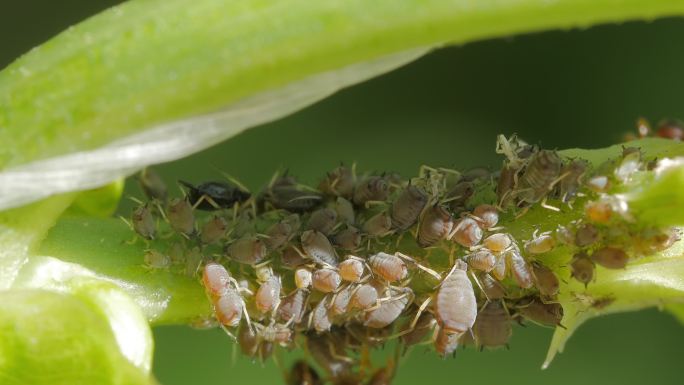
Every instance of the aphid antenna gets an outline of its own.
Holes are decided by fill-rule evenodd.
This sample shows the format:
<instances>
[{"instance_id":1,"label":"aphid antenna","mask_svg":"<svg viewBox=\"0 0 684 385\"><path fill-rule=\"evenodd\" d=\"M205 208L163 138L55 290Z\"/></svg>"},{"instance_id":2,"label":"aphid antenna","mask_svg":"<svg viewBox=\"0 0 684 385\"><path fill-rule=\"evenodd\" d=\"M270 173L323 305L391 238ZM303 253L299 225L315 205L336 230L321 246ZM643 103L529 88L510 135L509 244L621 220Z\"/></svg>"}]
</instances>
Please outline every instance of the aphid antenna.
<instances>
[{"instance_id":1,"label":"aphid antenna","mask_svg":"<svg viewBox=\"0 0 684 385\"><path fill-rule=\"evenodd\" d=\"M434 277L439 281L442 279L440 274L434 270L427 267L419 263L413 258L400 252L395 252L395 254L394 255L407 261L411 263L416 267L421 270Z\"/></svg>"},{"instance_id":2,"label":"aphid antenna","mask_svg":"<svg viewBox=\"0 0 684 385\"><path fill-rule=\"evenodd\" d=\"M485 297L487 302L491 301L490 300L479 279L475 273L473 272L475 271L470 270L469 272L474 281L478 287Z\"/></svg>"}]
</instances>

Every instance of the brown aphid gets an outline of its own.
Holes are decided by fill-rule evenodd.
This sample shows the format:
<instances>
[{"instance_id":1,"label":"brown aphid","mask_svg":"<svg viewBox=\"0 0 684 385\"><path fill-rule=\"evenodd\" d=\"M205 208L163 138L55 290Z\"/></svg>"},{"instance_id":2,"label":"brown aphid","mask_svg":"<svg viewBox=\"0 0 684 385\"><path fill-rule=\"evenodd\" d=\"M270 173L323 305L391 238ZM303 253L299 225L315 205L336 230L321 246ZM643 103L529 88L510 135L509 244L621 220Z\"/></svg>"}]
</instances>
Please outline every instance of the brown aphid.
<instances>
[{"instance_id":1,"label":"brown aphid","mask_svg":"<svg viewBox=\"0 0 684 385\"><path fill-rule=\"evenodd\" d=\"M495 300L505 298L506 292L502 284L500 283L489 274L485 273L478 274L478 281L483 292L488 300Z\"/></svg>"},{"instance_id":2,"label":"brown aphid","mask_svg":"<svg viewBox=\"0 0 684 385\"><path fill-rule=\"evenodd\" d=\"M509 166L505 166L500 170L499 178L497 183L496 192L501 206L505 207L509 201L510 198L512 198L512 194L511 194L515 187L516 181L516 175L518 171L514 168Z\"/></svg>"},{"instance_id":3,"label":"brown aphid","mask_svg":"<svg viewBox=\"0 0 684 385\"><path fill-rule=\"evenodd\" d=\"M481 204L474 209L472 214L477 218L479 223L483 229L488 229L494 227L498 223L499 217L498 211L496 207L491 205L485 204Z\"/></svg>"},{"instance_id":4,"label":"brown aphid","mask_svg":"<svg viewBox=\"0 0 684 385\"><path fill-rule=\"evenodd\" d=\"M224 326L233 327L237 326L241 320L244 303L242 298L236 290L230 288L214 301L214 311L219 322Z\"/></svg>"},{"instance_id":5,"label":"brown aphid","mask_svg":"<svg viewBox=\"0 0 684 385\"><path fill-rule=\"evenodd\" d=\"M239 346L242 353L243 354L249 357L255 357L257 354L259 346L259 340L254 332L245 324L239 328L238 332L237 341Z\"/></svg>"},{"instance_id":6,"label":"brown aphid","mask_svg":"<svg viewBox=\"0 0 684 385\"><path fill-rule=\"evenodd\" d=\"M487 249L481 249L469 255L466 260L469 266L473 269L486 272L490 272L495 266L498 258Z\"/></svg>"},{"instance_id":7,"label":"brown aphid","mask_svg":"<svg viewBox=\"0 0 684 385\"><path fill-rule=\"evenodd\" d=\"M349 225L353 225L355 222L355 215L354 208L351 202L344 198L338 197L335 204L335 210L337 214L340 221Z\"/></svg>"},{"instance_id":8,"label":"brown aphid","mask_svg":"<svg viewBox=\"0 0 684 385\"><path fill-rule=\"evenodd\" d=\"M296 269L294 275L295 285L300 289L305 289L311 286L312 282L312 272L307 268L301 267Z\"/></svg>"},{"instance_id":9,"label":"brown aphid","mask_svg":"<svg viewBox=\"0 0 684 385\"><path fill-rule=\"evenodd\" d=\"M316 332L321 333L330 331L332 323L328 309L327 303L329 300L328 296L326 296L316 305L310 315L311 319L311 324Z\"/></svg>"},{"instance_id":10,"label":"brown aphid","mask_svg":"<svg viewBox=\"0 0 684 385\"><path fill-rule=\"evenodd\" d=\"M355 177L352 170L344 166L340 166L327 173L326 178L321 181L318 187L319 190L328 195L349 198L351 198L354 191Z\"/></svg>"},{"instance_id":11,"label":"brown aphid","mask_svg":"<svg viewBox=\"0 0 684 385\"><path fill-rule=\"evenodd\" d=\"M684 125L681 121L669 119L659 122L656 134L657 137L678 141L682 141L684 138Z\"/></svg>"},{"instance_id":12,"label":"brown aphid","mask_svg":"<svg viewBox=\"0 0 684 385\"><path fill-rule=\"evenodd\" d=\"M495 348L507 345L512 333L512 328L510 316L501 303L497 301L488 303L478 314L473 328L473 332L477 346Z\"/></svg>"},{"instance_id":13,"label":"brown aphid","mask_svg":"<svg viewBox=\"0 0 684 385\"><path fill-rule=\"evenodd\" d=\"M532 264L532 270L535 284L541 295L548 297L552 297L558 294L559 288L560 287L558 278L550 269L537 262Z\"/></svg>"},{"instance_id":14,"label":"brown aphid","mask_svg":"<svg viewBox=\"0 0 684 385\"><path fill-rule=\"evenodd\" d=\"M409 346L422 342L433 327L435 322L436 322L434 317L431 313L423 312L419 317L414 327L408 333L401 335L401 342L408 347ZM412 321L411 317L400 330L408 330Z\"/></svg>"},{"instance_id":15,"label":"brown aphid","mask_svg":"<svg viewBox=\"0 0 684 385\"><path fill-rule=\"evenodd\" d=\"M168 196L167 187L162 178L153 170L149 168L144 168L140 173L137 178L140 186L147 198L151 200L157 200L161 202L165 202Z\"/></svg>"},{"instance_id":16,"label":"brown aphid","mask_svg":"<svg viewBox=\"0 0 684 385\"><path fill-rule=\"evenodd\" d=\"M338 214L334 209L330 208L322 208L313 212L310 217L307 223L307 229L311 230L315 230L325 235L329 235L335 226L337 222Z\"/></svg>"},{"instance_id":17,"label":"brown aphid","mask_svg":"<svg viewBox=\"0 0 684 385\"><path fill-rule=\"evenodd\" d=\"M411 288L405 287L397 291L394 296L367 310L364 316L364 325L371 328L383 328L389 325L397 319L414 297Z\"/></svg>"},{"instance_id":18,"label":"brown aphid","mask_svg":"<svg viewBox=\"0 0 684 385\"><path fill-rule=\"evenodd\" d=\"M286 379L287 385L323 385L323 381L315 370L303 360L299 360L294 363L288 374Z\"/></svg>"},{"instance_id":19,"label":"brown aphid","mask_svg":"<svg viewBox=\"0 0 684 385\"><path fill-rule=\"evenodd\" d=\"M604 175L597 175L587 180L586 184L589 189L593 191L598 193L602 193L608 191L610 187L610 181L608 177Z\"/></svg>"},{"instance_id":20,"label":"brown aphid","mask_svg":"<svg viewBox=\"0 0 684 385\"><path fill-rule=\"evenodd\" d=\"M313 288L321 292L326 293L330 293L335 291L339 286L341 282L341 278L338 272L332 269L326 268L316 270L313 274L312 281Z\"/></svg>"},{"instance_id":21,"label":"brown aphid","mask_svg":"<svg viewBox=\"0 0 684 385\"><path fill-rule=\"evenodd\" d=\"M201 242L204 244L212 244L217 242L222 239L226 232L228 224L227 224L226 220L217 216L215 216L210 220L202 227L201 232Z\"/></svg>"},{"instance_id":22,"label":"brown aphid","mask_svg":"<svg viewBox=\"0 0 684 385\"><path fill-rule=\"evenodd\" d=\"M408 273L408 269L406 264L400 257L382 252L380 252L370 257L368 261L372 271L377 275L381 277L390 283L404 279Z\"/></svg>"},{"instance_id":23,"label":"brown aphid","mask_svg":"<svg viewBox=\"0 0 684 385\"><path fill-rule=\"evenodd\" d=\"M570 266L571 270L571 276L580 282L585 284L585 287L590 282L591 282L594 276L595 266L591 260L586 253L582 252L574 256Z\"/></svg>"},{"instance_id":24,"label":"brown aphid","mask_svg":"<svg viewBox=\"0 0 684 385\"><path fill-rule=\"evenodd\" d=\"M383 177L377 176L372 176L365 179L358 184L354 190L353 199L354 204L360 206L370 201L385 201L389 194L389 186L387 182Z\"/></svg>"},{"instance_id":25,"label":"brown aphid","mask_svg":"<svg viewBox=\"0 0 684 385\"><path fill-rule=\"evenodd\" d=\"M184 263L186 259L185 254L186 253L183 244L179 242L176 242L172 244L167 253L171 259L171 263L178 265Z\"/></svg>"},{"instance_id":26,"label":"brown aphid","mask_svg":"<svg viewBox=\"0 0 684 385\"><path fill-rule=\"evenodd\" d=\"M562 167L561 172L561 176L562 178L559 184L559 194L562 201L567 203L575 197L583 181L583 177L587 170L589 164L585 160L579 159L574 159Z\"/></svg>"},{"instance_id":27,"label":"brown aphid","mask_svg":"<svg viewBox=\"0 0 684 385\"><path fill-rule=\"evenodd\" d=\"M495 253L499 253L505 250L511 246L512 241L509 235L504 233L497 233L489 236L482 241L483 246L488 249Z\"/></svg>"},{"instance_id":28,"label":"brown aphid","mask_svg":"<svg viewBox=\"0 0 684 385\"><path fill-rule=\"evenodd\" d=\"M199 247L195 247L189 251L185 256L185 272L186 276L191 277L195 277L195 276L199 270L201 264L204 259Z\"/></svg>"},{"instance_id":29,"label":"brown aphid","mask_svg":"<svg viewBox=\"0 0 684 385\"><path fill-rule=\"evenodd\" d=\"M258 354L260 359L262 363L267 361L272 355L274 350L274 344L271 342L262 340L259 345Z\"/></svg>"},{"instance_id":30,"label":"brown aphid","mask_svg":"<svg viewBox=\"0 0 684 385\"><path fill-rule=\"evenodd\" d=\"M151 240L155 238L157 226L156 221L153 215L151 210L148 205L144 204L145 205L141 205L134 210L132 214L131 219L133 229L137 234L146 239Z\"/></svg>"},{"instance_id":31,"label":"brown aphid","mask_svg":"<svg viewBox=\"0 0 684 385\"><path fill-rule=\"evenodd\" d=\"M175 198L170 201L167 210L167 217L172 228L177 232L188 236L193 234L195 231L194 225L195 223L195 219L192 207L186 199L181 199Z\"/></svg>"},{"instance_id":32,"label":"brown aphid","mask_svg":"<svg viewBox=\"0 0 684 385\"><path fill-rule=\"evenodd\" d=\"M468 217L464 217L457 222L452 233L451 240L456 242L462 246L468 248L477 245L482 239L483 235L483 231L478 222L473 219Z\"/></svg>"},{"instance_id":33,"label":"brown aphid","mask_svg":"<svg viewBox=\"0 0 684 385\"><path fill-rule=\"evenodd\" d=\"M262 199L270 204L277 209L281 209L296 213L301 213L309 211L320 205L323 201L323 197L320 193L306 189L299 185L293 177L282 176L273 181L273 182L262 195Z\"/></svg>"},{"instance_id":34,"label":"brown aphid","mask_svg":"<svg viewBox=\"0 0 684 385\"><path fill-rule=\"evenodd\" d=\"M282 286L280 277L276 275L272 275L261 284L255 295L255 303L256 307L260 312L265 313L270 311L277 307L280 300L280 294Z\"/></svg>"},{"instance_id":35,"label":"brown aphid","mask_svg":"<svg viewBox=\"0 0 684 385\"><path fill-rule=\"evenodd\" d=\"M521 200L529 203L533 203L538 201L553 188L553 184L559 176L562 164L562 161L555 151L545 150L539 150L532 155L521 177L521 180L525 187L521 192L525 192L521 196Z\"/></svg>"},{"instance_id":36,"label":"brown aphid","mask_svg":"<svg viewBox=\"0 0 684 385\"><path fill-rule=\"evenodd\" d=\"M339 264L338 268L340 276L344 280L348 282L359 282L363 276L364 270L364 263L360 259L354 258L348 258Z\"/></svg>"},{"instance_id":37,"label":"brown aphid","mask_svg":"<svg viewBox=\"0 0 684 385\"><path fill-rule=\"evenodd\" d=\"M612 247L608 246L597 250L591 255L591 259L598 264L606 268L611 269L621 269L625 268L629 260L629 258L625 251L621 249L616 247Z\"/></svg>"},{"instance_id":38,"label":"brown aphid","mask_svg":"<svg viewBox=\"0 0 684 385\"><path fill-rule=\"evenodd\" d=\"M568 245L575 245L575 239L576 235L566 226L558 225L556 229L556 238L561 244Z\"/></svg>"},{"instance_id":39,"label":"brown aphid","mask_svg":"<svg viewBox=\"0 0 684 385\"><path fill-rule=\"evenodd\" d=\"M391 232L392 225L392 221L389 214L386 212L381 212L371 217L363 223L363 229L364 233L371 237L381 237L386 235Z\"/></svg>"},{"instance_id":40,"label":"brown aphid","mask_svg":"<svg viewBox=\"0 0 684 385\"><path fill-rule=\"evenodd\" d=\"M144 255L144 262L145 266L151 269L165 269L171 266L171 258L167 255L158 251L154 250L147 250Z\"/></svg>"},{"instance_id":41,"label":"brown aphid","mask_svg":"<svg viewBox=\"0 0 684 385\"><path fill-rule=\"evenodd\" d=\"M357 287L353 293L351 300L352 307L363 310L367 309L376 304L378 297L378 293L375 287L369 284L362 284Z\"/></svg>"},{"instance_id":42,"label":"brown aphid","mask_svg":"<svg viewBox=\"0 0 684 385\"><path fill-rule=\"evenodd\" d=\"M300 228L300 220L298 214L291 214L271 226L266 232L267 237L264 242L269 250L276 250L290 241Z\"/></svg>"},{"instance_id":43,"label":"brown aphid","mask_svg":"<svg viewBox=\"0 0 684 385\"><path fill-rule=\"evenodd\" d=\"M286 267L294 268L307 263L311 262L304 257L295 247L291 246L286 248L282 251L281 257L281 261Z\"/></svg>"},{"instance_id":44,"label":"brown aphid","mask_svg":"<svg viewBox=\"0 0 684 385\"><path fill-rule=\"evenodd\" d=\"M598 229L592 224L586 224L581 226L576 230L575 237L575 245L579 247L586 247L592 245L600 239L600 234Z\"/></svg>"},{"instance_id":45,"label":"brown aphid","mask_svg":"<svg viewBox=\"0 0 684 385\"><path fill-rule=\"evenodd\" d=\"M284 322L289 322L291 319L294 324L298 324L301 322L305 312L305 309L309 293L307 289L297 289L282 299L277 311L279 319Z\"/></svg>"},{"instance_id":46,"label":"brown aphid","mask_svg":"<svg viewBox=\"0 0 684 385\"><path fill-rule=\"evenodd\" d=\"M450 332L444 329L440 329L438 333L437 337L434 342L434 347L436 352L440 357L445 358L449 355L454 353L458 347L460 338L463 333L459 332Z\"/></svg>"},{"instance_id":47,"label":"brown aphid","mask_svg":"<svg viewBox=\"0 0 684 385\"><path fill-rule=\"evenodd\" d=\"M510 269L513 278L519 287L526 289L533 287L533 279L532 272L528 264L516 249L508 250L505 255L507 264Z\"/></svg>"},{"instance_id":48,"label":"brown aphid","mask_svg":"<svg viewBox=\"0 0 684 385\"><path fill-rule=\"evenodd\" d=\"M563 317L563 309L560 303L545 303L537 298L533 298L527 302L520 305L516 308L517 312L525 318L543 326L561 326L561 322Z\"/></svg>"},{"instance_id":49,"label":"brown aphid","mask_svg":"<svg viewBox=\"0 0 684 385\"><path fill-rule=\"evenodd\" d=\"M454 333L462 333L472 328L477 312L477 304L472 284L466 273L467 269L467 265L462 260L457 260L452 270L442 282L439 287L435 297L434 312L441 328L447 332Z\"/></svg>"},{"instance_id":50,"label":"brown aphid","mask_svg":"<svg viewBox=\"0 0 684 385\"><path fill-rule=\"evenodd\" d=\"M334 295L330 304L329 309L332 315L335 316L346 314L349 308L354 288L353 286L349 285L344 287L336 293Z\"/></svg>"},{"instance_id":51,"label":"brown aphid","mask_svg":"<svg viewBox=\"0 0 684 385\"><path fill-rule=\"evenodd\" d=\"M362 236L360 231L354 227L349 227L336 233L332 238L334 244L345 250L352 251L358 249L360 245L362 240Z\"/></svg>"},{"instance_id":52,"label":"brown aphid","mask_svg":"<svg viewBox=\"0 0 684 385\"><path fill-rule=\"evenodd\" d=\"M450 234L454 224L452 216L442 207L438 205L435 205L426 209L419 223L417 242L420 247L429 247L444 239Z\"/></svg>"},{"instance_id":53,"label":"brown aphid","mask_svg":"<svg viewBox=\"0 0 684 385\"><path fill-rule=\"evenodd\" d=\"M555 247L556 243L555 239L550 232L546 232L539 235L530 240L525 243L525 251L530 254L541 254L546 253L550 251Z\"/></svg>"},{"instance_id":54,"label":"brown aphid","mask_svg":"<svg viewBox=\"0 0 684 385\"><path fill-rule=\"evenodd\" d=\"M314 230L308 230L301 234L301 242L304 252L313 259L316 263L333 266L338 266L338 256L327 237L323 234Z\"/></svg>"},{"instance_id":55,"label":"brown aphid","mask_svg":"<svg viewBox=\"0 0 684 385\"><path fill-rule=\"evenodd\" d=\"M588 202L585 207L585 212L587 219L593 222L598 223L605 224L609 222L612 217L613 211L612 205L608 202L599 200L600 201L596 201Z\"/></svg>"},{"instance_id":56,"label":"brown aphid","mask_svg":"<svg viewBox=\"0 0 684 385\"><path fill-rule=\"evenodd\" d=\"M428 200L427 194L420 188L409 184L402 192L393 203L391 209L391 219L393 227L402 230L406 230L407 229L417 222L420 215Z\"/></svg>"},{"instance_id":57,"label":"brown aphid","mask_svg":"<svg viewBox=\"0 0 684 385\"><path fill-rule=\"evenodd\" d=\"M340 357L346 357L343 346L336 344L336 341L331 338L330 334L317 335L312 333L307 335L306 342L307 351L322 368L334 379L338 378L351 371L351 363Z\"/></svg>"},{"instance_id":58,"label":"brown aphid","mask_svg":"<svg viewBox=\"0 0 684 385\"><path fill-rule=\"evenodd\" d=\"M470 197L474 194L475 190L473 183L465 181L457 183L447 194L445 198L449 206L453 211L458 212L464 210L467 202Z\"/></svg>"},{"instance_id":59,"label":"brown aphid","mask_svg":"<svg viewBox=\"0 0 684 385\"><path fill-rule=\"evenodd\" d=\"M377 369L373 374L366 384L367 385L391 385L393 381L395 373L394 365L391 361L387 367L382 367Z\"/></svg>"},{"instance_id":60,"label":"brown aphid","mask_svg":"<svg viewBox=\"0 0 684 385\"><path fill-rule=\"evenodd\" d=\"M491 272L492 276L496 278L498 280L504 280L507 274L507 264L505 255L499 255L493 268L490 272Z\"/></svg>"},{"instance_id":61,"label":"brown aphid","mask_svg":"<svg viewBox=\"0 0 684 385\"><path fill-rule=\"evenodd\" d=\"M220 297L227 291L231 280L231 276L227 269L221 264L214 262L209 262L203 267L202 281L206 291L211 297Z\"/></svg>"},{"instance_id":62,"label":"brown aphid","mask_svg":"<svg viewBox=\"0 0 684 385\"><path fill-rule=\"evenodd\" d=\"M247 235L240 238L233 242L226 250L229 258L237 262L245 264L254 265L259 263L267 256L267 248L262 240L251 235Z\"/></svg>"}]
</instances>

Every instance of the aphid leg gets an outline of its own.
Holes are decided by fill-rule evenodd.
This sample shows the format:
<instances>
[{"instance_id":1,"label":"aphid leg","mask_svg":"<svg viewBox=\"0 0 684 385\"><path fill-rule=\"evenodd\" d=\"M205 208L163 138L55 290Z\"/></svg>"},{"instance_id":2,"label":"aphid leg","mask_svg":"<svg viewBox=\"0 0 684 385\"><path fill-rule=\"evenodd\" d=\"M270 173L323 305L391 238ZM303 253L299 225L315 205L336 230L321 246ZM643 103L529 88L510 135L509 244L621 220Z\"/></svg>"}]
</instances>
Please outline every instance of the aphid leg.
<instances>
[{"instance_id":1,"label":"aphid leg","mask_svg":"<svg viewBox=\"0 0 684 385\"><path fill-rule=\"evenodd\" d=\"M547 199L545 196L541 203L541 207L554 211L559 212L561 211L560 208L553 206L550 205L546 203Z\"/></svg>"},{"instance_id":2,"label":"aphid leg","mask_svg":"<svg viewBox=\"0 0 684 385\"><path fill-rule=\"evenodd\" d=\"M480 282L476 274L472 271L470 271L471 276L476 284L480 290L484 295L486 299L486 303L490 302L490 299L487 294Z\"/></svg>"},{"instance_id":3,"label":"aphid leg","mask_svg":"<svg viewBox=\"0 0 684 385\"><path fill-rule=\"evenodd\" d=\"M133 226L131 222L122 216L119 216L120 219L129 227L131 231L135 231ZM130 245L131 245L135 244L139 237L137 234L134 234L131 240L125 241L125 244Z\"/></svg>"},{"instance_id":4,"label":"aphid leg","mask_svg":"<svg viewBox=\"0 0 684 385\"><path fill-rule=\"evenodd\" d=\"M413 264L418 268L433 276L434 277L439 281L441 280L441 275L434 270L431 269L419 263L414 259L411 257L400 252L395 252L395 256L399 257L408 261Z\"/></svg>"}]
</instances>

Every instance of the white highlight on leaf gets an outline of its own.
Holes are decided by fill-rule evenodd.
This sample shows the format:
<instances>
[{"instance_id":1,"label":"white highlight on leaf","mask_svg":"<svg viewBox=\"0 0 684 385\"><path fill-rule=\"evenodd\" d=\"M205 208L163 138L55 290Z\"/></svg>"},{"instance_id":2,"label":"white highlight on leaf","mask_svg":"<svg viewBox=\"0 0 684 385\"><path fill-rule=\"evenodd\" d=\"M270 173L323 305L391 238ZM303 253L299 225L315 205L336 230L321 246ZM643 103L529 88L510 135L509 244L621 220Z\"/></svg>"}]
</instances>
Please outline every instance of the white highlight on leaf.
<instances>
[{"instance_id":1,"label":"white highlight on leaf","mask_svg":"<svg viewBox=\"0 0 684 385\"><path fill-rule=\"evenodd\" d=\"M56 194L99 187L119 178L130 175L146 166L179 159L223 141L253 126L272 121L292 113L327 97L341 89L390 71L417 59L427 53L431 48L419 48L352 65L335 70L314 75L287 85L277 90L270 90L237 102L218 112L159 125L93 150L74 153L38 161L4 170L0 174L0 210L18 206Z\"/></svg>"}]
</instances>

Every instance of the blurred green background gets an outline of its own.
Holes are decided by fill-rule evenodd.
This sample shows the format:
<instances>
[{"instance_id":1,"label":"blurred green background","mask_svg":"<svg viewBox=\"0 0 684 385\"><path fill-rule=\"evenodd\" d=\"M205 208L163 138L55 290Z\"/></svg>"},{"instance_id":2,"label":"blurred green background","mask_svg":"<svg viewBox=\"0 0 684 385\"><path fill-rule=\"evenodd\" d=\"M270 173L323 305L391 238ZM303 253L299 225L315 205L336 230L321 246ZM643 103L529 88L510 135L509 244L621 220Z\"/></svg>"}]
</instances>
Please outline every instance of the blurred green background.
<instances>
[{"instance_id":1,"label":"blurred green background","mask_svg":"<svg viewBox=\"0 0 684 385\"><path fill-rule=\"evenodd\" d=\"M481 42L440 50L402 69L350 89L290 117L251 130L227 142L196 155L158 168L170 182L181 177L195 182L220 177L218 169L230 173L255 190L264 185L278 167L287 167L304 181L312 182L337 163L357 161L361 170L393 170L409 176L422 164L462 167L485 165L495 167L499 161L493 152L496 133L514 133L550 148L600 147L617 142L625 132L634 131L634 122L640 115L655 121L668 117L684 118L684 105L680 96L684 87L684 19L669 19L653 22L603 26L586 30L557 31ZM514 383L537 384L681 384L684 347L684 327L668 314L653 310L612 316L590 321L571 339L566 350L545 372L539 369L553 331L533 326L515 329L510 351L478 352L472 349L458 352L456 359L441 360L423 348L415 349L400 366L396 384L414 384L427 381L432 384L465 383L472 384ZM221 331L198 331L179 326L156 328L155 374L163 384L257 384L282 382L279 371L272 362L263 366L238 357L233 361L233 346ZM0 67L59 31L117 1L69 0L4 0L0 6ZM137 188L129 182L127 194L138 194Z\"/></svg>"}]
</instances>

